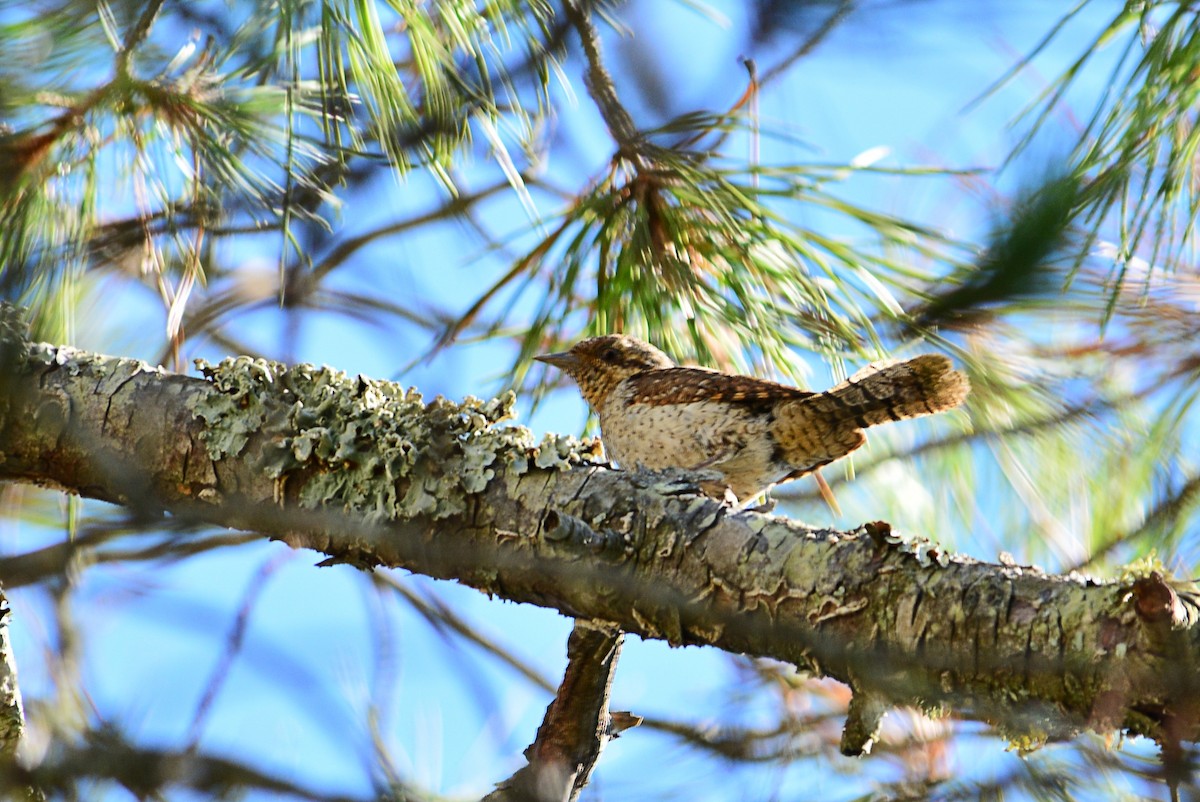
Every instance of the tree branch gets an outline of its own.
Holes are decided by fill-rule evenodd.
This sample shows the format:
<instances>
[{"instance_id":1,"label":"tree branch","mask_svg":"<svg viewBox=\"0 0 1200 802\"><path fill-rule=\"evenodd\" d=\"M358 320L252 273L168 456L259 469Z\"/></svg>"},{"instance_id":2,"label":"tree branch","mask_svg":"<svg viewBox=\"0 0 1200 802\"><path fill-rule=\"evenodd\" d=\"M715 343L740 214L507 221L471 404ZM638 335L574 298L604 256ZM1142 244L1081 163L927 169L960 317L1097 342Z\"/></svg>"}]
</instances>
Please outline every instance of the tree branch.
<instances>
[{"instance_id":1,"label":"tree branch","mask_svg":"<svg viewBox=\"0 0 1200 802\"><path fill-rule=\"evenodd\" d=\"M835 28L847 19L854 7L854 0L839 0L837 5L817 27L815 31L811 34L783 60L773 66L759 77L759 84L763 86L773 81L792 67L796 62L810 54L818 45L822 43Z\"/></svg>"},{"instance_id":2,"label":"tree branch","mask_svg":"<svg viewBox=\"0 0 1200 802\"><path fill-rule=\"evenodd\" d=\"M562 683L547 710L534 742L524 752L529 762L485 798L485 802L550 802L560 800L574 801L589 779L593 768L609 738L615 734L608 711L610 691L624 635L613 627L577 621L568 641L568 663Z\"/></svg>"},{"instance_id":3,"label":"tree branch","mask_svg":"<svg viewBox=\"0 0 1200 802\"><path fill-rule=\"evenodd\" d=\"M18 751L25 734L25 717L9 629L11 610L7 599L0 588L0 790L9 790L12 799L19 799L25 802L44 802L45 794L37 784L27 781L5 783L5 767L16 764Z\"/></svg>"},{"instance_id":4,"label":"tree branch","mask_svg":"<svg viewBox=\"0 0 1200 802\"><path fill-rule=\"evenodd\" d=\"M579 35L588 67L584 76L585 84L597 106L611 135L618 145L620 152L640 166L642 139L630 115L618 98L614 82L604 63L599 35L591 19L588 0L563 0L564 13Z\"/></svg>"},{"instance_id":5,"label":"tree branch","mask_svg":"<svg viewBox=\"0 0 1200 802\"><path fill-rule=\"evenodd\" d=\"M7 599L0 590L0 756L11 758L15 753L24 730L24 716L21 696L17 679L15 662L13 658L9 633L9 621L11 610Z\"/></svg>"},{"instance_id":6,"label":"tree branch","mask_svg":"<svg viewBox=\"0 0 1200 802\"><path fill-rule=\"evenodd\" d=\"M844 532L815 529L784 518L734 511L704 496L682 475L618 472L588 462L589 443L549 436L538 445L526 429L496 425L511 414L511 399L425 402L395 385L320 369L243 359L205 367L206 380L171 374L139 362L27 342L10 314L0 315L5 370L0 395L0 479L38 483L125 505L147 521L167 510L176 517L250 530L362 567L394 566L463 583L513 601L533 603L651 638L776 658L849 683L860 699L844 745L850 752L866 748L881 710L902 703L988 721L1024 746L1090 728L1104 733L1118 728L1166 740L1196 736L1200 631L1195 597L1154 574L1119 584L983 562L946 552L927 540L901 538L879 523Z\"/></svg>"}]
</instances>

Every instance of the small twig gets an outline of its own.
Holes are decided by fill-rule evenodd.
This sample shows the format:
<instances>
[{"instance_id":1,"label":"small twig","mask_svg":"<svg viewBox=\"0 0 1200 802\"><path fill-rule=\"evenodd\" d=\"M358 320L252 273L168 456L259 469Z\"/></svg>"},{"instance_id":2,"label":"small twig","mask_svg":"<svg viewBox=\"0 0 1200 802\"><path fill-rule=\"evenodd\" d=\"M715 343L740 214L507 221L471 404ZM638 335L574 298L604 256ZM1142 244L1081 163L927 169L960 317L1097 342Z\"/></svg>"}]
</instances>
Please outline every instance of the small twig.
<instances>
[{"instance_id":1,"label":"small twig","mask_svg":"<svg viewBox=\"0 0 1200 802\"><path fill-rule=\"evenodd\" d=\"M32 551L0 557L0 575L4 580L4 587L9 590L48 581L61 576L77 561L82 560L88 565L147 560L169 557L184 557L223 547L261 541L261 535L250 533L220 533L197 540L183 540L173 537L143 548L133 549L99 549L104 543L130 533L128 522L110 527L92 526L72 540L61 542ZM185 524L172 532L185 531L190 524Z\"/></svg>"},{"instance_id":2,"label":"small twig","mask_svg":"<svg viewBox=\"0 0 1200 802\"><path fill-rule=\"evenodd\" d=\"M454 197L442 205L414 216L386 224L359 235L345 238L313 264L311 271L315 278L321 278L339 267L363 248L381 239L400 234L436 222L455 219L481 201L489 198L508 188L510 184L506 181L499 181L472 193Z\"/></svg>"},{"instance_id":3,"label":"small twig","mask_svg":"<svg viewBox=\"0 0 1200 802\"><path fill-rule=\"evenodd\" d=\"M535 668L497 641L487 636L435 597L423 598L390 573L377 572L370 575L371 580L379 586L399 594L419 614L436 629L448 629L489 653L518 673L535 686L547 691L554 691L554 685Z\"/></svg>"},{"instance_id":4,"label":"small twig","mask_svg":"<svg viewBox=\"0 0 1200 802\"><path fill-rule=\"evenodd\" d=\"M1148 512L1140 525L1135 528L1114 534L1092 550L1086 558L1062 569L1062 573L1085 570L1092 566L1101 558L1109 554L1122 544L1167 525L1174 521L1200 491L1200 475L1190 477L1175 493L1164 499Z\"/></svg>"},{"instance_id":5,"label":"small twig","mask_svg":"<svg viewBox=\"0 0 1200 802\"><path fill-rule=\"evenodd\" d=\"M587 10L583 7L586 0L563 0L563 8L568 19L579 34L588 66L584 76L585 83L602 116L611 135L618 145L621 153L640 167L644 166L642 154L642 139L629 113L618 99L614 83L604 64L599 36Z\"/></svg>"},{"instance_id":6,"label":"small twig","mask_svg":"<svg viewBox=\"0 0 1200 802\"><path fill-rule=\"evenodd\" d=\"M294 553L278 552L274 557L263 563L246 588L232 627L226 638L226 646L211 673L200 700L196 707L188 731L186 752L193 754L198 752L200 739L217 696L226 683L235 660L242 650L251 615L267 583L268 578L285 562L291 559Z\"/></svg>"},{"instance_id":7,"label":"small twig","mask_svg":"<svg viewBox=\"0 0 1200 802\"><path fill-rule=\"evenodd\" d=\"M508 802L512 800L574 800L585 786L607 740L618 730L639 724L641 719L625 714L616 728L611 722L608 707L611 685L624 636L618 629L577 621L568 641L568 663L563 679L532 744L524 752L529 762L485 798L485 802Z\"/></svg>"},{"instance_id":8,"label":"small twig","mask_svg":"<svg viewBox=\"0 0 1200 802\"><path fill-rule=\"evenodd\" d=\"M133 51L148 37L155 20L166 0L150 0L135 23L128 31L117 58L118 74L126 74Z\"/></svg>"},{"instance_id":9,"label":"small twig","mask_svg":"<svg viewBox=\"0 0 1200 802\"><path fill-rule=\"evenodd\" d=\"M758 85L762 86L769 83L793 66L797 61L811 53L853 10L854 0L842 0L835 11L831 12L814 33L806 40L788 57L768 70L759 77Z\"/></svg>"}]
</instances>

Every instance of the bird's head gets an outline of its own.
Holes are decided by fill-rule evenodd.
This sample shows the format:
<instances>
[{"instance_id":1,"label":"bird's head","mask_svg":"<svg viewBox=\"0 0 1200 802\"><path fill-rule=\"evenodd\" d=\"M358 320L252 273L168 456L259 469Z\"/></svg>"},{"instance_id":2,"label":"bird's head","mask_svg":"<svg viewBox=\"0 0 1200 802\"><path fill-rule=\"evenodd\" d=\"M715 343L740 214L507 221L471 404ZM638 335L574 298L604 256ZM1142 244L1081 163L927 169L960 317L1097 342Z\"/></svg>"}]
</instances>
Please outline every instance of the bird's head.
<instances>
[{"instance_id":1,"label":"bird's head","mask_svg":"<svg viewBox=\"0 0 1200 802\"><path fill-rule=\"evenodd\" d=\"M625 335L606 335L582 340L567 351L542 355L534 358L564 370L577 382L585 399L597 411L614 387L625 379L646 371L673 367L674 363L667 355L653 345Z\"/></svg>"}]
</instances>

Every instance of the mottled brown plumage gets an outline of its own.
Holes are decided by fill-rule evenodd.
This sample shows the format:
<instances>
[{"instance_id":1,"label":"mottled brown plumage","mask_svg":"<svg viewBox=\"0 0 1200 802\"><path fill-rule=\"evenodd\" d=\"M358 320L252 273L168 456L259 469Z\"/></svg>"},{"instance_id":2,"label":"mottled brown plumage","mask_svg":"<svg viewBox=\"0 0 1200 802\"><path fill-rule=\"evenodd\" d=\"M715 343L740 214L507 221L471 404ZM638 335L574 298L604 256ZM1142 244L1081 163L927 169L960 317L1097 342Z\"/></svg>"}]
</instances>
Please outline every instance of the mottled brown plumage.
<instances>
[{"instance_id":1,"label":"mottled brown plumage","mask_svg":"<svg viewBox=\"0 0 1200 802\"><path fill-rule=\"evenodd\" d=\"M564 370L576 380L586 401L599 415L603 440L609 458L626 468L706 470L720 472L722 480L703 483L706 492L722 496L727 490L746 501L780 482L802 476L859 448L865 441L865 427L943 411L959 406L969 393L969 381L942 355L925 354L912 359L872 365L825 392L815 393L757 378L727 374L702 368L677 366L660 349L620 334L583 340L568 351L536 357Z\"/></svg>"}]
</instances>

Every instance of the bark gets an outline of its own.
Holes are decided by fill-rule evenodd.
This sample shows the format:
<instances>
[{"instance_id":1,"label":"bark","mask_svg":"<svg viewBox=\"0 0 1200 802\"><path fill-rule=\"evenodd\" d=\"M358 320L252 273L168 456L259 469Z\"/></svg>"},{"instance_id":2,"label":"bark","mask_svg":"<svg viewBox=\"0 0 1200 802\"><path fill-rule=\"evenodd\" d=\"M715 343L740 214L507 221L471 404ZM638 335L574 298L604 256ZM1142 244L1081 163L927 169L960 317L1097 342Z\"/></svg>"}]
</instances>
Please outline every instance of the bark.
<instances>
[{"instance_id":1,"label":"bark","mask_svg":"<svg viewBox=\"0 0 1200 802\"><path fill-rule=\"evenodd\" d=\"M597 627L590 622L577 621L568 641L568 661L563 680L547 710L534 742L524 751L529 762L484 798L484 802L574 802L584 787L608 740L622 730L640 723L640 718L609 713L609 696L624 635L617 629L605 626Z\"/></svg>"},{"instance_id":2,"label":"bark","mask_svg":"<svg viewBox=\"0 0 1200 802\"><path fill-rule=\"evenodd\" d=\"M7 598L0 591L0 791L5 797L26 802L44 802L45 796L36 783L23 779L9 781L7 767L18 765L18 753L25 730L25 719L16 666L9 629L10 609Z\"/></svg>"},{"instance_id":3,"label":"bark","mask_svg":"<svg viewBox=\"0 0 1200 802\"><path fill-rule=\"evenodd\" d=\"M866 750L883 711L902 703L992 722L1022 747L1081 731L1123 729L1169 742L1196 737L1199 636L1195 599L1156 573L1118 583L1047 574L1022 566L989 564L946 552L927 540L900 538L881 522L845 532L814 529L790 519L731 509L701 495L683 475L626 473L591 463L593 444L549 436L539 443L522 427L498 425L511 414L512 399L425 402L394 385L315 368L241 359L204 368L205 379L173 374L140 363L25 341L10 312L3 315L3 383L0 393L0 479L42 484L127 506L136 516L192 520L249 530L362 567L398 567L463 583L513 601L534 603L650 638L775 658L848 682L856 693L842 748L850 754ZM0 582L10 575L11 561L0 561Z\"/></svg>"},{"instance_id":4,"label":"bark","mask_svg":"<svg viewBox=\"0 0 1200 802\"><path fill-rule=\"evenodd\" d=\"M24 717L22 701L18 683L16 665L13 657L8 627L10 611L7 599L0 591L0 759L9 759L15 754L23 733L24 725Z\"/></svg>"}]
</instances>

